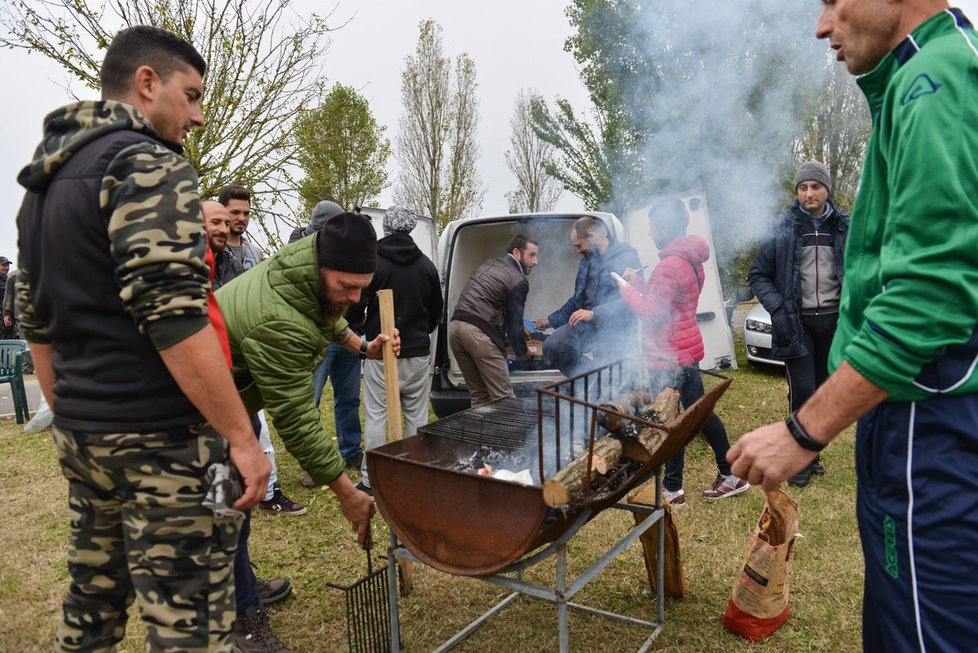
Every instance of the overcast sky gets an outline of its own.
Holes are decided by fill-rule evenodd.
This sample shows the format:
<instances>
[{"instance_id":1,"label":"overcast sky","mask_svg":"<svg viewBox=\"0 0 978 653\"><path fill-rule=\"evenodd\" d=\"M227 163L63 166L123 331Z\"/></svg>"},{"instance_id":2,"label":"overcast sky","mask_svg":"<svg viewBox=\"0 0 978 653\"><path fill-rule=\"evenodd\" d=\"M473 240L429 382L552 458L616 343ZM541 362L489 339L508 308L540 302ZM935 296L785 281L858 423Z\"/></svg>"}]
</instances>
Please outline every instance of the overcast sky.
<instances>
[{"instance_id":1,"label":"overcast sky","mask_svg":"<svg viewBox=\"0 0 978 653\"><path fill-rule=\"evenodd\" d=\"M331 43L323 59L323 72L329 86L336 81L356 88L369 102L377 122L388 127L388 137L393 140L400 111L400 75L405 57L415 51L419 22L431 17L442 26L445 53L453 57L465 51L475 62L479 86L480 112L479 138L481 151L479 170L486 191L482 214L507 213L505 193L514 189L515 180L504 164L504 154L509 145L510 125L514 100L521 87L535 89L551 102L556 95L570 99L579 109L587 106L587 96L571 56L562 49L570 30L564 11L566 3L555 0L498 0L475 11L470 3L446 0L340 0L328 22L344 26L331 34ZM24 192L14 181L18 170L29 160L40 137L43 115L71 99L63 88L68 83L83 99L96 97L40 55L0 49L0 86L12 94L0 106L0 255L15 258L15 216ZM332 5L312 0L298 0L293 5L300 14ZM978 20L978 0L961 0L955 4ZM565 193L557 208L571 210L580 205L577 199ZM381 206L390 204L390 187L380 197ZM391 180L396 179L395 160L391 156Z\"/></svg>"}]
</instances>

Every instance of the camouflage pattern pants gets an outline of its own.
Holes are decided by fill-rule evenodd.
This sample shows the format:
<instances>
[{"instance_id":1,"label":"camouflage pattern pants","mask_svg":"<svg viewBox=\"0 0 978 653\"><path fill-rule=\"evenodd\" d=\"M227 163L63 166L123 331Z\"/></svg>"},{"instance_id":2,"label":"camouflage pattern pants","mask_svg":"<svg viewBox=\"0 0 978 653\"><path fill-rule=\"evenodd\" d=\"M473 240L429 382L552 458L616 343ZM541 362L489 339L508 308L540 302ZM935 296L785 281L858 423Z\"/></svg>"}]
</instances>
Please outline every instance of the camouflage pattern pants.
<instances>
[{"instance_id":1,"label":"camouflage pattern pants","mask_svg":"<svg viewBox=\"0 0 978 653\"><path fill-rule=\"evenodd\" d=\"M58 651L113 651L125 634L128 607L137 599L147 631L147 651L230 651L235 612L232 568L240 524L230 518L217 517L201 503L207 489L203 479L209 464L228 460L226 443L212 428L202 425L167 432L98 434L72 432L54 427L53 438L63 472L69 482L70 539L67 562L72 581L63 604L63 619L55 629Z\"/></svg>"}]
</instances>

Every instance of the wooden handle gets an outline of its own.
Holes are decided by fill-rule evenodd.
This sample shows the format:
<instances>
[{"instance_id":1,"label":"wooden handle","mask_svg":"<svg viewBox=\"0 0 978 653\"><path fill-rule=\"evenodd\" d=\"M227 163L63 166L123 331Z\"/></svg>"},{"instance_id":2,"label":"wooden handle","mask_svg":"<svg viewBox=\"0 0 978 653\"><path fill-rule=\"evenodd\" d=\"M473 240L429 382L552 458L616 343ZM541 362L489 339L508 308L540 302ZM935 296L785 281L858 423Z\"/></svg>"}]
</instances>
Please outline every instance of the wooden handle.
<instances>
[{"instance_id":1,"label":"wooden handle","mask_svg":"<svg viewBox=\"0 0 978 653\"><path fill-rule=\"evenodd\" d=\"M391 340L383 344L383 356L385 377L387 408L387 441L399 440L403 438L402 416L399 395L399 383L396 358ZM378 290L381 326L381 333L393 338L395 321L392 290L388 289Z\"/></svg>"}]
</instances>

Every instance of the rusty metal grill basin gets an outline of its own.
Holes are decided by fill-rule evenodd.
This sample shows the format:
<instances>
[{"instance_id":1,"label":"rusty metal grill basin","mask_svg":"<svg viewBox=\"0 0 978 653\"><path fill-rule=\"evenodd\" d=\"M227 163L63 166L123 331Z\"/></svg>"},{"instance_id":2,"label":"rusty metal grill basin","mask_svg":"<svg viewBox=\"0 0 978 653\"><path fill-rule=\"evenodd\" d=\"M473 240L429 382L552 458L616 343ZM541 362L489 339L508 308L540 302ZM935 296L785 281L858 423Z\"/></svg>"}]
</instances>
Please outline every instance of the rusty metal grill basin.
<instances>
[{"instance_id":1,"label":"rusty metal grill basin","mask_svg":"<svg viewBox=\"0 0 978 653\"><path fill-rule=\"evenodd\" d=\"M590 511L589 519L640 484L700 432L730 381L719 376L720 382L672 422L656 426L668 435L653 457L638 445L627 452L639 465L616 486L589 493L582 502L557 511L544 503L539 472L534 471L534 486L453 470L453 464L486 446L513 452L527 450L530 470L546 467L545 478L568 462L594 439L594 420L586 417L601 406L573 397L582 392L575 386L556 384L538 389L537 401L502 400L444 418L422 428L419 434L367 451L367 466L378 509L393 532L412 554L435 569L458 575L481 576L496 573L563 534L583 511ZM568 432L571 422L584 429L590 423L590 432L583 443ZM604 367L561 383L601 378Z\"/></svg>"}]
</instances>

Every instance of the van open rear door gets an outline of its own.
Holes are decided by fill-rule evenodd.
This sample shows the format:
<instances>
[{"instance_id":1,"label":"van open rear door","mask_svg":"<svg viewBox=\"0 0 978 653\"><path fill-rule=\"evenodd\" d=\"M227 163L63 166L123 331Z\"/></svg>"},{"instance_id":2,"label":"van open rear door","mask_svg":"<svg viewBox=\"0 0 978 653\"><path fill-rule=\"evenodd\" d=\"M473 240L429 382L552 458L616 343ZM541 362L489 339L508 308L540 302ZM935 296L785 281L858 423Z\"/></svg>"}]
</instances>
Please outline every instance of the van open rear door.
<instances>
[{"instance_id":1,"label":"van open rear door","mask_svg":"<svg viewBox=\"0 0 978 653\"><path fill-rule=\"evenodd\" d=\"M674 197L682 201L687 208L690 220L687 232L704 238L710 246L711 257L704 265L706 279L699 300L697 315L704 342L705 355L700 364L701 369L734 369L737 365L733 339L725 308L704 190L698 189L667 196L658 197L641 206L628 209L622 219L626 242L635 247L643 264L649 265L645 272L646 279L653 266L659 261L658 250L649 234L648 211L651 206L665 197Z\"/></svg>"}]
</instances>

